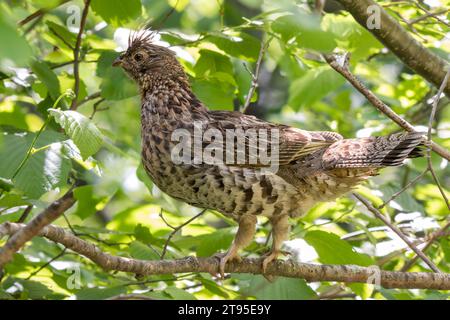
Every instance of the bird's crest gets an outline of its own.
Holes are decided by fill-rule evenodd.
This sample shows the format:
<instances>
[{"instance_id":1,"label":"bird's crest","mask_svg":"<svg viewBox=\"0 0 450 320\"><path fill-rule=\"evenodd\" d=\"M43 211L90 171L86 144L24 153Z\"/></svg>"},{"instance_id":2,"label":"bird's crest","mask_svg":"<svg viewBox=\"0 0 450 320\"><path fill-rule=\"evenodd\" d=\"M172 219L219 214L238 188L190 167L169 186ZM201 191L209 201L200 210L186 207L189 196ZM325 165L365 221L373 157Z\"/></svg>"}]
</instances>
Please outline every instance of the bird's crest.
<instances>
[{"instance_id":1,"label":"bird's crest","mask_svg":"<svg viewBox=\"0 0 450 320\"><path fill-rule=\"evenodd\" d=\"M157 32L153 30L149 27L147 25L143 25L143 26L134 31L130 32L128 38L128 48L130 48L136 46L141 46L147 44L151 44L157 34Z\"/></svg>"}]
</instances>

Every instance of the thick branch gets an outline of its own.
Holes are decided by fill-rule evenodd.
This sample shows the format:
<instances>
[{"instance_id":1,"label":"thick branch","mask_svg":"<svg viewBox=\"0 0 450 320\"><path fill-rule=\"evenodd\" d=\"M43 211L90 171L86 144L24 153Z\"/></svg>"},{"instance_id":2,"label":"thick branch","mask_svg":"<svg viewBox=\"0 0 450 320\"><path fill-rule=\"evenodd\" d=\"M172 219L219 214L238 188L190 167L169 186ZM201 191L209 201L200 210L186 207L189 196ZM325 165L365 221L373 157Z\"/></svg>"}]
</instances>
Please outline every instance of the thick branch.
<instances>
[{"instance_id":1,"label":"thick branch","mask_svg":"<svg viewBox=\"0 0 450 320\"><path fill-rule=\"evenodd\" d=\"M32 219L29 223L12 235L5 245L0 250L0 269L12 259L14 253L18 251L27 241L31 240L34 236L38 235L41 230L56 219L76 202L72 189L61 198L54 202L42 212Z\"/></svg>"},{"instance_id":2,"label":"thick branch","mask_svg":"<svg viewBox=\"0 0 450 320\"><path fill-rule=\"evenodd\" d=\"M441 85L446 74L446 71L449 66L448 62L431 52L416 40L392 17L382 8L372 0L337 0L355 19L356 21L369 31L382 43L410 68L422 76L437 87ZM380 28L368 28L368 21L374 18L378 11L380 14ZM450 81L447 81L444 92L450 97Z\"/></svg>"},{"instance_id":3,"label":"thick branch","mask_svg":"<svg viewBox=\"0 0 450 320\"><path fill-rule=\"evenodd\" d=\"M290 277L295 278L302 278L309 282L324 281L333 281L350 283L355 282L363 283L374 282L386 288L409 288L450 290L450 274L426 273L382 271L375 267L362 267L351 265L322 265L298 263L291 261L282 261L278 260L269 264L265 275ZM61 244L70 249L86 257L106 270L113 270L133 273L143 275L169 274L193 272L200 272L217 273L219 262L217 258L201 258L189 257L178 260L160 260L146 261L114 256L103 252L95 245L79 238L62 228L50 225L40 230L39 235ZM262 259L243 259L242 262L226 264L225 272L240 273L262 274ZM7 235L13 235L24 229L26 225L6 222L0 225L0 238Z\"/></svg>"}]
</instances>

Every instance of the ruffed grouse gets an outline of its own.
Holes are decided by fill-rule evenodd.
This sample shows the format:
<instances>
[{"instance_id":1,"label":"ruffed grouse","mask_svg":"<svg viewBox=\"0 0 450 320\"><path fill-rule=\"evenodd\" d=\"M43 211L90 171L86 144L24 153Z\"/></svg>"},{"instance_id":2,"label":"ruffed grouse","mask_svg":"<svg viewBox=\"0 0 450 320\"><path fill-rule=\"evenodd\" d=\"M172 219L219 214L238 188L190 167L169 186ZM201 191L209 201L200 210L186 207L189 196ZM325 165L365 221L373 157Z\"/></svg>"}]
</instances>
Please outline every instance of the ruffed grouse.
<instances>
[{"instance_id":1,"label":"ruffed grouse","mask_svg":"<svg viewBox=\"0 0 450 320\"><path fill-rule=\"evenodd\" d=\"M210 111L193 93L186 74L171 49L153 44L151 33L130 38L128 49L113 62L114 67L120 65L139 86L141 97L142 159L145 170L159 188L171 196L198 207L214 209L236 220L239 226L236 236L228 252L220 256L220 272L223 276L226 262L233 259L239 259L238 251L248 245L253 238L258 215L267 216L272 225L273 246L263 261L263 269L280 254L283 241L287 239L289 232L288 217L300 217L317 202L333 200L349 191L362 181L376 174L381 167L401 165L405 158L420 156L421 134L415 133L392 134L388 136L353 139L344 139L339 133L306 131L291 127L267 122L239 112L219 111ZM200 124L203 130L214 129L225 134L226 130L235 129L278 130L278 158L276 171L261 171L261 163L246 158L245 163L181 163L173 161L172 152L177 143L171 135L177 130L182 129L194 136L195 124ZM252 144L246 139L246 148L260 148L256 144ZM224 145L223 151L229 153L228 146Z\"/></svg>"}]
</instances>

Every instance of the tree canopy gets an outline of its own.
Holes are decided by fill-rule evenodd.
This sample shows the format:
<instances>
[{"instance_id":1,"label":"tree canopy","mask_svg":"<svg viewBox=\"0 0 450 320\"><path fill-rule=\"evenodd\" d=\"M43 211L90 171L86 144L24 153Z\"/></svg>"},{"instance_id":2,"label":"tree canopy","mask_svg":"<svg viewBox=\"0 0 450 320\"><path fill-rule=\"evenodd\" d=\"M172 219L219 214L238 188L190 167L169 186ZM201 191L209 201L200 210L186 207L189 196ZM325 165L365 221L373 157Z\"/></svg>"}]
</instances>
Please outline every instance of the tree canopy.
<instances>
[{"instance_id":1,"label":"tree canopy","mask_svg":"<svg viewBox=\"0 0 450 320\"><path fill-rule=\"evenodd\" d=\"M291 0L50 0L1 1L0 7L0 299L102 299L122 297L169 299L448 299L450 286L449 154L450 145L449 72L450 39L448 0L404 1L339 0L335 1ZM212 110L240 110L274 122L308 130L337 131L346 138L388 134L404 130L424 132L430 142L426 157L410 160L403 167L383 169L382 173L335 202L317 204L305 217L291 221L292 229L285 247L292 255L269 269L272 282L263 277L255 259L268 250L271 229L264 217L258 222L256 238L244 253L248 265L232 265L229 276L220 282L214 274L215 260L206 258L229 247L238 224L212 210L202 211L163 194L146 175L140 161L140 99L136 86L120 68L112 68L111 63L126 47L130 32L147 28L156 32L155 42L173 49L189 76L194 93ZM404 278L392 272L444 272L443 282Z\"/></svg>"}]
</instances>

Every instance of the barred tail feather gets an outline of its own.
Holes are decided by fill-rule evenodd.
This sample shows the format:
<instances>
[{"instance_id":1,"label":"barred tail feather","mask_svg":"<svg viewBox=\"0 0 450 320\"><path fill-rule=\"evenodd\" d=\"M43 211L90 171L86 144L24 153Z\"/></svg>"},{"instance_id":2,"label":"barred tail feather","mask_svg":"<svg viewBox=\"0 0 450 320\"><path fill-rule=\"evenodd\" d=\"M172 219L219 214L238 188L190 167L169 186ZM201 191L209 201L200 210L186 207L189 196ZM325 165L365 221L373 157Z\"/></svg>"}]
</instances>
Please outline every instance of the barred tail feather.
<instances>
[{"instance_id":1,"label":"barred tail feather","mask_svg":"<svg viewBox=\"0 0 450 320\"><path fill-rule=\"evenodd\" d=\"M324 167L328 169L345 168L379 168L389 166L397 166L403 164L405 159L423 156L423 150L424 134L419 132L405 133L392 134L388 136L363 138L357 139L347 139L338 141L329 147L322 156Z\"/></svg>"}]
</instances>

